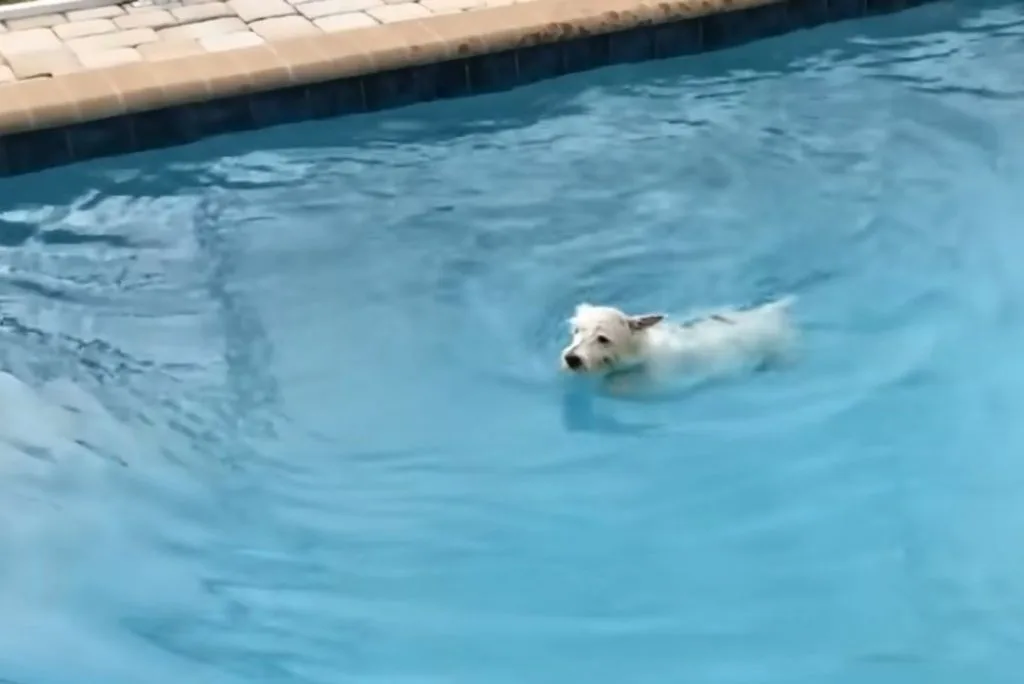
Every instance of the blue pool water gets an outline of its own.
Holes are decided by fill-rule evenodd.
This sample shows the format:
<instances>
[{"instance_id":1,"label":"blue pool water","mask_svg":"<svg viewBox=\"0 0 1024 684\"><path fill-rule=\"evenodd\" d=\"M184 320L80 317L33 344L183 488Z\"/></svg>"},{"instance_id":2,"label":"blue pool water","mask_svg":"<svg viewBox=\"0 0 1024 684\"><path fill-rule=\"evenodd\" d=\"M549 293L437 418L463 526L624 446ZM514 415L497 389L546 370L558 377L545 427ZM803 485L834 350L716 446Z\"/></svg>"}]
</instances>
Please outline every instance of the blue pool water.
<instances>
[{"instance_id":1,"label":"blue pool water","mask_svg":"<svg viewBox=\"0 0 1024 684\"><path fill-rule=\"evenodd\" d=\"M0 681L18 684L291 684L666 684L1018 684L1024 660L1024 191L1024 7L954 1L875 20L843 24L698 58L607 69L504 94L264 131L3 181L0 299ZM803 337L798 363L785 370L724 380L657 400L622 400L579 392L556 373L566 316L577 301L610 302L635 311L741 304L793 292Z\"/></svg>"}]
</instances>

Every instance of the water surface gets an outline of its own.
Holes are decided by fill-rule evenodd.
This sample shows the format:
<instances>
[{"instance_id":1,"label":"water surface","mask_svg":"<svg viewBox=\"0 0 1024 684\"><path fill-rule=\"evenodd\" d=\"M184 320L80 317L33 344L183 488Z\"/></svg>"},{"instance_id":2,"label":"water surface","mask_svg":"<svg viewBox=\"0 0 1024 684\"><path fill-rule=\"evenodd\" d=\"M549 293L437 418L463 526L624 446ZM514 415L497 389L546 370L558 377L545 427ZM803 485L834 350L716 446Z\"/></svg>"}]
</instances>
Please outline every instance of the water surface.
<instances>
[{"instance_id":1,"label":"water surface","mask_svg":"<svg viewBox=\"0 0 1024 684\"><path fill-rule=\"evenodd\" d=\"M4 181L0 261L0 468L0 680L21 684L301 683L305 684L830 683L1018 684L1024 634L1024 358L1024 230L1024 10L1012 3L942 2L896 16L846 23L697 58L617 67L502 94L250 133ZM741 304L783 293L798 294L803 354L792 369L723 381L659 401L620 401L568 390L556 372L566 318L577 301L608 302L636 312Z\"/></svg>"}]
</instances>

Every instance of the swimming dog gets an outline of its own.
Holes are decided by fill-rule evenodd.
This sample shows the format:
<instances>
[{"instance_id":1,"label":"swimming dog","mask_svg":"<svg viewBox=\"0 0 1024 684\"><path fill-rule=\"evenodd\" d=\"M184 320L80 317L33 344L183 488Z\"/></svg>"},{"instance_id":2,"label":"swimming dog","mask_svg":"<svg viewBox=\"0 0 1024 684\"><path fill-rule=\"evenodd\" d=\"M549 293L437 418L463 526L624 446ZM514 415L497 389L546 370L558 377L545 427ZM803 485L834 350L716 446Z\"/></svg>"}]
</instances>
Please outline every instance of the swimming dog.
<instances>
[{"instance_id":1,"label":"swimming dog","mask_svg":"<svg viewBox=\"0 0 1024 684\"><path fill-rule=\"evenodd\" d=\"M659 376L674 372L713 374L741 367L765 368L783 357L792 344L795 333L789 314L794 297L785 297L752 308L720 310L704 314L681 323L668 322L666 315L659 313L630 315L612 306L578 305L570 321L572 338L561 354L561 369L576 374L610 377L627 373Z\"/></svg>"}]
</instances>

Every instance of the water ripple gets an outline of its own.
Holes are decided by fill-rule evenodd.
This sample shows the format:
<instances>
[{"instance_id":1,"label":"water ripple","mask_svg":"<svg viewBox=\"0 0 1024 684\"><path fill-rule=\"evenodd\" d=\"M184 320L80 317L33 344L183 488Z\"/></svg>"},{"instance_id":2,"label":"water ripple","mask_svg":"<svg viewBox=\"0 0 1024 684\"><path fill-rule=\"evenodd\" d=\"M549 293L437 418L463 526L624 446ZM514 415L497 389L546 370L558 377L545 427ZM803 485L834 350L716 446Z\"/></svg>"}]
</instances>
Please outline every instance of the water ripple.
<instances>
[{"instance_id":1,"label":"water ripple","mask_svg":"<svg viewBox=\"0 0 1024 684\"><path fill-rule=\"evenodd\" d=\"M1024 521L1019 466L1024 272L1019 267L1023 175L1021 9L1013 3L936 3L897 16L845 23L702 57L607 69L507 93L330 122L314 122L9 180L0 225L0 394L5 407L0 533L0 676L15 682L325 682L916 681L1015 681L1024 558L1012 542ZM556 360L573 306L583 300L679 314L711 305L752 303L781 293L799 294L800 357L784 371L703 384L655 401L617 401L559 377Z\"/></svg>"}]
</instances>

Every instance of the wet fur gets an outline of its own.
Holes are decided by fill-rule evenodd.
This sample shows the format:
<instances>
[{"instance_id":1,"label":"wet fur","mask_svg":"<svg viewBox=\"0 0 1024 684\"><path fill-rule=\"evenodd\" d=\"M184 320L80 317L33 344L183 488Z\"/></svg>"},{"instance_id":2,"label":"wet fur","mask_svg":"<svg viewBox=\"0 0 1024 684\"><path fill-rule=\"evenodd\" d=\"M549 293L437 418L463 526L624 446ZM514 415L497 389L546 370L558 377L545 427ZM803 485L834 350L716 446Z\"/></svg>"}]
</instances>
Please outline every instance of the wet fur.
<instances>
[{"instance_id":1,"label":"wet fur","mask_svg":"<svg viewBox=\"0 0 1024 684\"><path fill-rule=\"evenodd\" d=\"M580 375L600 376L609 390L630 391L643 384L681 374L687 376L705 376L744 370L766 370L785 358L792 345L796 333L789 315L794 298L788 297L745 309L724 309L704 314L679 323L669 321L664 314L629 315L613 307L580 304L570 321L573 337L562 353L561 362L563 370ZM574 356L579 368L569 367Z\"/></svg>"}]
</instances>

